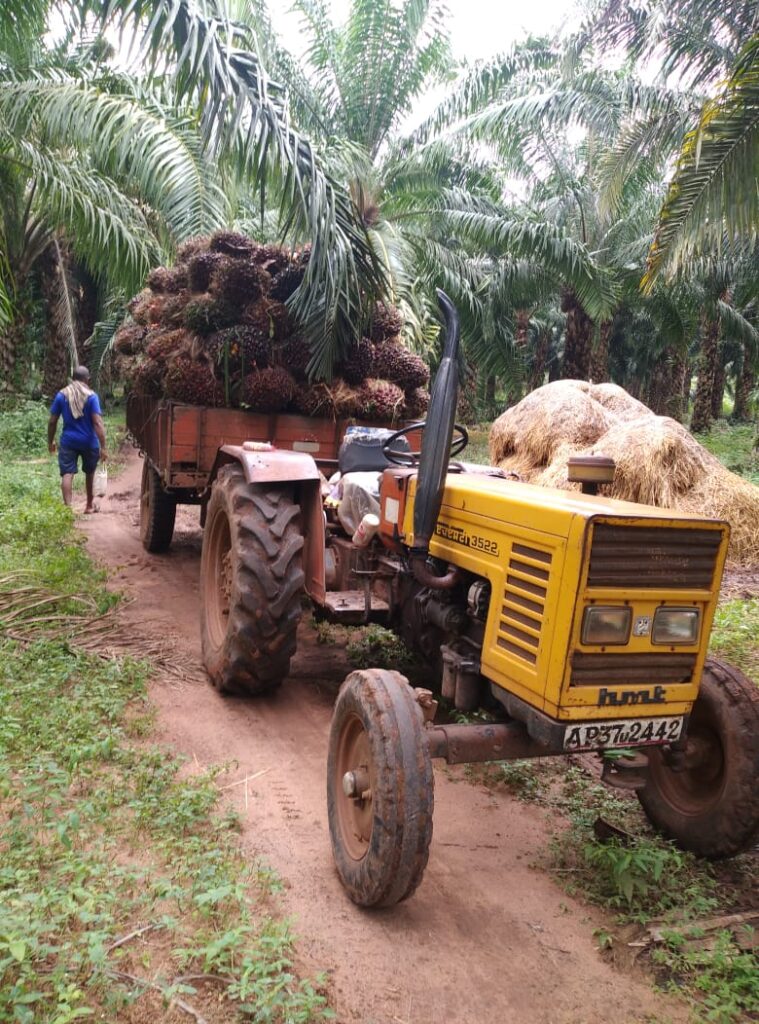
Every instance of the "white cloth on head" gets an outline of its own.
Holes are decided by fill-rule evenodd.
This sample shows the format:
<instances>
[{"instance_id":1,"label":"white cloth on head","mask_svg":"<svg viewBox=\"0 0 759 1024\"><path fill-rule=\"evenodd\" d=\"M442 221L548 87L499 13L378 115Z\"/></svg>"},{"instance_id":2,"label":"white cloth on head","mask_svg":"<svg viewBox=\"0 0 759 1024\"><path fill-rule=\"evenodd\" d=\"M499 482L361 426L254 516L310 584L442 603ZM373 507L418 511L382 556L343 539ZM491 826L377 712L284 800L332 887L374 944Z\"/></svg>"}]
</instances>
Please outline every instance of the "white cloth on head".
<instances>
[{"instance_id":1,"label":"white cloth on head","mask_svg":"<svg viewBox=\"0 0 759 1024\"><path fill-rule=\"evenodd\" d=\"M82 417L85 405L90 396L94 394L94 391L81 381L74 380L66 387L61 390L68 403L74 420Z\"/></svg>"}]
</instances>

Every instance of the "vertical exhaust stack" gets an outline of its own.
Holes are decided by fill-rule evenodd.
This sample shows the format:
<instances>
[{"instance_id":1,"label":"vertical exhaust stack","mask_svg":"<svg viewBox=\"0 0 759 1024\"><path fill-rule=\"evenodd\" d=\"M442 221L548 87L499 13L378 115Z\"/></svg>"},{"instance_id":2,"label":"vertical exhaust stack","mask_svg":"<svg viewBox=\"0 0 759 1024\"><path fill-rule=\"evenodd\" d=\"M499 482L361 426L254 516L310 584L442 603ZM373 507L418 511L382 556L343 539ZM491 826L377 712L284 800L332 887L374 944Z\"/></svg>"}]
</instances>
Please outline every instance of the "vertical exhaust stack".
<instances>
[{"instance_id":1,"label":"vertical exhaust stack","mask_svg":"<svg viewBox=\"0 0 759 1024\"><path fill-rule=\"evenodd\" d=\"M446 333L443 356L435 378L422 439L414 511L414 544L410 552L410 565L415 578L424 585L438 589L447 589L455 585L459 576L455 568L442 577L434 575L427 565L429 546L439 516L454 427L458 395L458 353L460 334L459 318L453 303L443 291L438 288L437 297L444 318Z\"/></svg>"}]
</instances>

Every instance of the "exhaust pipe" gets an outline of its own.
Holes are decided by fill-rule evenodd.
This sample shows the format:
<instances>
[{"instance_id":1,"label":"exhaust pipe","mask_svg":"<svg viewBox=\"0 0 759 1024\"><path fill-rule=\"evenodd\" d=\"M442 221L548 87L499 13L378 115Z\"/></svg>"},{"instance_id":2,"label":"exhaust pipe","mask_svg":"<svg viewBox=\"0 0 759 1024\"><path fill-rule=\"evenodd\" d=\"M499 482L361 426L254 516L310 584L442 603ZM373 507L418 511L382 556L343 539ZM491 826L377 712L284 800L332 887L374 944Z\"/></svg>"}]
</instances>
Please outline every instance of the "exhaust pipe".
<instances>
[{"instance_id":1,"label":"exhaust pipe","mask_svg":"<svg viewBox=\"0 0 759 1024\"><path fill-rule=\"evenodd\" d=\"M453 304L444 291L437 289L437 298L444 318L446 333L443 356L434 381L421 447L414 512L414 545L411 549L409 563L414 576L422 585L437 589L451 589L458 580L458 570L453 569L444 576L440 577L431 572L427 564L430 543L440 511L454 427L458 393L458 353L460 334L459 317Z\"/></svg>"}]
</instances>

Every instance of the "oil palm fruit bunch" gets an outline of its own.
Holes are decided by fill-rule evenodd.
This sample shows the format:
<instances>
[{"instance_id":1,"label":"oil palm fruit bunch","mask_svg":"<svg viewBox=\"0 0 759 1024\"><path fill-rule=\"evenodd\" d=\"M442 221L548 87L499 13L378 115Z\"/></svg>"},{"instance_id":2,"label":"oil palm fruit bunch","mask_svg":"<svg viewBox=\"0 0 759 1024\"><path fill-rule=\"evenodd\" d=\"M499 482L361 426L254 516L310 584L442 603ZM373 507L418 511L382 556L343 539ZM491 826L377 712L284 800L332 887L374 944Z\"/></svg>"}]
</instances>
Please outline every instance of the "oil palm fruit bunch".
<instances>
[{"instance_id":1,"label":"oil palm fruit bunch","mask_svg":"<svg viewBox=\"0 0 759 1024\"><path fill-rule=\"evenodd\" d=\"M251 257L254 253L257 246L255 242L245 235L239 232L220 230L212 234L209 241L209 247L211 251L223 253L227 255L243 257Z\"/></svg>"},{"instance_id":2,"label":"oil palm fruit bunch","mask_svg":"<svg viewBox=\"0 0 759 1024\"><path fill-rule=\"evenodd\" d=\"M275 245L267 244L258 246L255 250L252 257L255 263L264 269L273 277L287 266L290 260L290 255L287 250Z\"/></svg>"},{"instance_id":3,"label":"oil palm fruit bunch","mask_svg":"<svg viewBox=\"0 0 759 1024\"><path fill-rule=\"evenodd\" d=\"M250 259L235 259L227 257L222 259L213 270L211 281L211 288L214 294L219 296L240 311L250 302L256 302L271 284L270 275L259 267Z\"/></svg>"},{"instance_id":4,"label":"oil palm fruit bunch","mask_svg":"<svg viewBox=\"0 0 759 1024\"><path fill-rule=\"evenodd\" d=\"M372 375L374 361L374 346L369 338L361 338L350 352L343 362L341 367L342 375L347 383L357 385Z\"/></svg>"},{"instance_id":5,"label":"oil palm fruit bunch","mask_svg":"<svg viewBox=\"0 0 759 1024\"><path fill-rule=\"evenodd\" d=\"M406 391L404 398L404 416L411 420L422 419L426 414L428 409L430 396L428 391L424 387L419 387Z\"/></svg>"},{"instance_id":6,"label":"oil palm fruit bunch","mask_svg":"<svg viewBox=\"0 0 759 1024\"><path fill-rule=\"evenodd\" d=\"M256 369L262 369L268 366L270 358L270 347L267 338L255 328L244 325L237 325L214 332L206 341L205 349L209 357L217 368L217 374L224 371L225 366L229 374L249 373Z\"/></svg>"},{"instance_id":7,"label":"oil palm fruit bunch","mask_svg":"<svg viewBox=\"0 0 759 1024\"><path fill-rule=\"evenodd\" d=\"M404 390L409 390L426 385L429 380L429 369L421 358L408 351L399 344L387 342L374 346L373 373L376 377L389 380L397 384Z\"/></svg>"},{"instance_id":8,"label":"oil palm fruit bunch","mask_svg":"<svg viewBox=\"0 0 759 1024\"><path fill-rule=\"evenodd\" d=\"M304 416L315 417L334 417L335 413L332 394L328 386L322 382L314 384L301 384L297 386L292 401L293 409Z\"/></svg>"},{"instance_id":9,"label":"oil palm fruit bunch","mask_svg":"<svg viewBox=\"0 0 759 1024\"><path fill-rule=\"evenodd\" d=\"M284 303L295 292L302 282L304 274L304 268L292 265L288 265L273 278L270 293L270 297Z\"/></svg>"},{"instance_id":10,"label":"oil palm fruit bunch","mask_svg":"<svg viewBox=\"0 0 759 1024\"><path fill-rule=\"evenodd\" d=\"M208 335L233 324L237 314L229 302L219 295L205 294L191 299L186 305L184 311L184 323L191 330L201 335Z\"/></svg>"},{"instance_id":11,"label":"oil palm fruit bunch","mask_svg":"<svg viewBox=\"0 0 759 1024\"><path fill-rule=\"evenodd\" d=\"M190 339L187 331L183 329L175 329L173 330L152 332L150 341L147 346L146 353L147 358L164 365L169 361L171 357L181 350L188 349Z\"/></svg>"},{"instance_id":12,"label":"oil palm fruit bunch","mask_svg":"<svg viewBox=\"0 0 759 1024\"><path fill-rule=\"evenodd\" d=\"M167 365L164 380L164 390L168 398L191 405L214 406L221 404L223 397L221 389L208 363L204 360L194 360L189 355L179 354L171 359Z\"/></svg>"},{"instance_id":13,"label":"oil palm fruit bunch","mask_svg":"<svg viewBox=\"0 0 759 1024\"><path fill-rule=\"evenodd\" d=\"M194 292L206 292L209 288L214 271L224 259L223 254L217 252L201 251L192 256L189 260L187 268L187 274L189 287Z\"/></svg>"},{"instance_id":14,"label":"oil palm fruit bunch","mask_svg":"<svg viewBox=\"0 0 759 1024\"><path fill-rule=\"evenodd\" d=\"M144 327L136 323L126 323L115 333L113 341L113 347L120 355L131 356L135 355L143 350L146 336L146 331Z\"/></svg>"},{"instance_id":15,"label":"oil palm fruit bunch","mask_svg":"<svg viewBox=\"0 0 759 1024\"><path fill-rule=\"evenodd\" d=\"M241 404L248 406L252 409L267 413L274 413L284 411L292 401L296 387L296 382L290 373L282 367L272 367L248 374L243 381L240 396Z\"/></svg>"},{"instance_id":16,"label":"oil palm fruit bunch","mask_svg":"<svg viewBox=\"0 0 759 1024\"><path fill-rule=\"evenodd\" d=\"M374 308L371 321L371 336L372 340L380 342L399 335L403 327L403 316L397 308L378 302Z\"/></svg>"},{"instance_id":17,"label":"oil palm fruit bunch","mask_svg":"<svg viewBox=\"0 0 759 1024\"><path fill-rule=\"evenodd\" d=\"M277 361L286 368L294 376L297 381L303 382L307 381L307 368L312 355L308 344L302 336L296 334L290 337L277 351Z\"/></svg>"},{"instance_id":18,"label":"oil palm fruit bunch","mask_svg":"<svg viewBox=\"0 0 759 1024\"><path fill-rule=\"evenodd\" d=\"M404 396L403 391L397 385L386 380L371 378L363 382L358 394L358 405L359 415L366 418L384 421L394 421L402 416Z\"/></svg>"},{"instance_id":19,"label":"oil palm fruit bunch","mask_svg":"<svg viewBox=\"0 0 759 1024\"><path fill-rule=\"evenodd\" d=\"M147 279L147 285L154 293L176 293L186 288L188 283L187 270L183 265L173 268L158 267L150 272Z\"/></svg>"}]
</instances>

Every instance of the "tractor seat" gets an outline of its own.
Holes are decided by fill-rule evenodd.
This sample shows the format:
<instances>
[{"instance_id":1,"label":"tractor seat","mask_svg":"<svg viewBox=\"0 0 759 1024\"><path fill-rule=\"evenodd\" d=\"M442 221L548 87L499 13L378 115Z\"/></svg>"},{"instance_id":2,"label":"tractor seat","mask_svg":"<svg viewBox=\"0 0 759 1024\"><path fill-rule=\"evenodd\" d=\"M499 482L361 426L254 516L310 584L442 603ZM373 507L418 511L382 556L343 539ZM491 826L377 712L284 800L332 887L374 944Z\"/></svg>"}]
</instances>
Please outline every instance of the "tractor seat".
<instances>
[{"instance_id":1,"label":"tractor seat","mask_svg":"<svg viewBox=\"0 0 759 1024\"><path fill-rule=\"evenodd\" d=\"M357 472L381 472L390 465L382 450L384 444L394 431L387 429L371 427L352 426L348 428L338 454L338 468L341 474ZM396 450L406 452L411 450L405 437L397 440L393 445Z\"/></svg>"}]
</instances>

